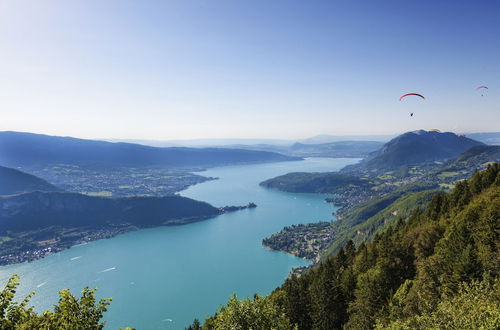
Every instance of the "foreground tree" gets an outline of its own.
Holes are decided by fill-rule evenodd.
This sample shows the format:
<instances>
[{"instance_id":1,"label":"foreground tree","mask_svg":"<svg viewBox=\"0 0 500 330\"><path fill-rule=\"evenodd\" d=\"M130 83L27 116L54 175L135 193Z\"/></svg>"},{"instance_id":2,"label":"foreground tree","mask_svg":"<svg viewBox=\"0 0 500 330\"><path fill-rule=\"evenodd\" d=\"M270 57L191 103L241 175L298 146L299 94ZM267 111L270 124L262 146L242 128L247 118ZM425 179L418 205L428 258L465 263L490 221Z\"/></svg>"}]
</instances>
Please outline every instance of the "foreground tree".
<instances>
[{"instance_id":1,"label":"foreground tree","mask_svg":"<svg viewBox=\"0 0 500 330\"><path fill-rule=\"evenodd\" d=\"M217 312L214 317L207 319L203 325L203 329L232 330L258 330L262 329L277 330L291 330L298 328L292 325L285 313L274 301L271 297L264 298L255 294L253 299L238 300L234 294L228 302L226 306L222 306Z\"/></svg>"},{"instance_id":2,"label":"foreground tree","mask_svg":"<svg viewBox=\"0 0 500 330\"><path fill-rule=\"evenodd\" d=\"M72 295L69 290L62 290L59 292L60 298L58 304L54 307L54 311L47 311L39 315L33 311L33 307L28 307L29 300L35 293L31 293L20 302L13 301L16 293L19 282L19 276L13 275L9 280L5 287L0 293L0 329L70 329L74 330L93 329L103 329L106 323L102 320L103 314L107 311L107 307L110 303L112 299L108 298L96 301L95 294L95 289L91 289L86 286L82 291L82 296L78 298Z\"/></svg>"},{"instance_id":3,"label":"foreground tree","mask_svg":"<svg viewBox=\"0 0 500 330\"><path fill-rule=\"evenodd\" d=\"M405 320L397 320L387 325L377 324L377 329L474 329L500 329L500 282L498 278L494 280L486 279L482 281L474 281L470 283L462 283L457 295L447 296L438 303L437 307L434 311L426 312L421 315L415 315Z\"/></svg>"}]
</instances>

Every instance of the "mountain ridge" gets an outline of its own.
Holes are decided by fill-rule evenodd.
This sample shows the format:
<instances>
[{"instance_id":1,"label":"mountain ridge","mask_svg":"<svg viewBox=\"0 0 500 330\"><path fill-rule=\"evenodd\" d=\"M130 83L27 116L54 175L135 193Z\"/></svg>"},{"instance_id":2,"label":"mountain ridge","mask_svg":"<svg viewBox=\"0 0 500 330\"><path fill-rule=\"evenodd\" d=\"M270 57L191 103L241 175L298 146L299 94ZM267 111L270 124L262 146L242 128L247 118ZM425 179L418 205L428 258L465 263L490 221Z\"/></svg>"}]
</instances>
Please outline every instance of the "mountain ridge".
<instances>
[{"instance_id":1,"label":"mountain ridge","mask_svg":"<svg viewBox=\"0 0 500 330\"><path fill-rule=\"evenodd\" d=\"M55 164L60 163L93 166L112 166L116 167L141 166L197 167L219 166L233 164L282 161L298 160L302 158L287 156L271 152L221 148L198 148L176 147L161 148L121 142L117 143L73 138L44 135L40 134L5 131L0 133L0 160L2 165L14 167L18 166L40 164Z\"/></svg>"},{"instance_id":2,"label":"mountain ridge","mask_svg":"<svg viewBox=\"0 0 500 330\"><path fill-rule=\"evenodd\" d=\"M395 169L401 166L416 165L441 161L445 161L456 157L467 150L475 146L484 145L482 142L476 141L463 136L448 132L443 133L435 131L418 130L404 133L387 142L382 148L373 152L365 159L358 164L352 165L341 170L345 172L361 170L388 170Z\"/></svg>"}]
</instances>

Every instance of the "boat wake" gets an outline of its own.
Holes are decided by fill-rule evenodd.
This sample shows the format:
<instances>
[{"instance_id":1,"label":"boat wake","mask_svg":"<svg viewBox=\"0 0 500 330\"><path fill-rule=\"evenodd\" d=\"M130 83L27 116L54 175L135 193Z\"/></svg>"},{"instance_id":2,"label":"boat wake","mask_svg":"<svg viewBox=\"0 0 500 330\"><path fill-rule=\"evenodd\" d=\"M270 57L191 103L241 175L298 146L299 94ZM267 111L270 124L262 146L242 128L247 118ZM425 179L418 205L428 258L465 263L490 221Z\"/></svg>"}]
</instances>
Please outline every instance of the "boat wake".
<instances>
[{"instance_id":1,"label":"boat wake","mask_svg":"<svg viewBox=\"0 0 500 330\"><path fill-rule=\"evenodd\" d=\"M116 269L116 267L113 267L106 269L100 272L102 273L111 271Z\"/></svg>"}]
</instances>

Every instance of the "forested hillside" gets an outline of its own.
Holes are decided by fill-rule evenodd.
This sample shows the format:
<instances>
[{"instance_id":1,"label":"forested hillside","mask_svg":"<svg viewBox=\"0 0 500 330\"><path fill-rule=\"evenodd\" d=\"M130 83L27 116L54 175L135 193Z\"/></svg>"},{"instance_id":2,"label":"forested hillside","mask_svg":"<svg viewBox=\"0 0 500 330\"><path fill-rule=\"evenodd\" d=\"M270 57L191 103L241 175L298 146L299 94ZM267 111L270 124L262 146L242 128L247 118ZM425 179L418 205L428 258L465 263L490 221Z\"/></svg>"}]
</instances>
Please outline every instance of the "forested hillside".
<instances>
[{"instance_id":1,"label":"forested hillside","mask_svg":"<svg viewBox=\"0 0 500 330\"><path fill-rule=\"evenodd\" d=\"M63 192L36 192L7 196L0 196L0 264L29 261L33 260L69 247L76 244L92 240L111 237L128 231L155 226L184 224L211 218L225 211L208 204L180 196L150 197L108 198L88 196L80 194Z\"/></svg>"},{"instance_id":2,"label":"forested hillside","mask_svg":"<svg viewBox=\"0 0 500 330\"><path fill-rule=\"evenodd\" d=\"M39 191L60 191L60 189L51 184L44 180L37 177L20 171L15 169L0 166L0 195L6 195L17 194L26 192Z\"/></svg>"},{"instance_id":3,"label":"forested hillside","mask_svg":"<svg viewBox=\"0 0 500 330\"><path fill-rule=\"evenodd\" d=\"M401 219L381 233L377 234L371 242L361 244L357 249L351 240L335 255L300 277L293 276L266 298L256 297L252 300L238 301L234 299L203 323L203 329L240 329L259 328L265 322L265 328L289 329L295 326L299 329L421 329L426 328L481 329L496 329L500 327L499 259L500 209L500 163L495 163L467 180L459 182L450 193L437 192L425 210L416 209L406 220ZM196 322L190 328L195 330L198 326Z\"/></svg>"},{"instance_id":4,"label":"forested hillside","mask_svg":"<svg viewBox=\"0 0 500 330\"><path fill-rule=\"evenodd\" d=\"M471 148L476 146L483 145L483 143L449 132L444 133L433 131L419 130L405 133L391 140L378 150L373 152L359 164L350 166L343 169L345 173L364 171L368 171L393 170L406 165L413 165L448 160L456 157Z\"/></svg>"}]
</instances>

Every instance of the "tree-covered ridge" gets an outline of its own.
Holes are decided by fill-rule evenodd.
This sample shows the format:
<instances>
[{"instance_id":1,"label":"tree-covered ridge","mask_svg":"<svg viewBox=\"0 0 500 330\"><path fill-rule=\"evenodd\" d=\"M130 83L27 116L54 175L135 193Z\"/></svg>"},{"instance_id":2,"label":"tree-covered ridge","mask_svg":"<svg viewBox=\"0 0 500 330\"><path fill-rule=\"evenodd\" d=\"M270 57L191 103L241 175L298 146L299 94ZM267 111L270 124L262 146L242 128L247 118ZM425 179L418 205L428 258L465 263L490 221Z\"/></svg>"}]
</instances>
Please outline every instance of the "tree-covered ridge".
<instances>
[{"instance_id":1,"label":"tree-covered ridge","mask_svg":"<svg viewBox=\"0 0 500 330\"><path fill-rule=\"evenodd\" d=\"M400 219L406 219L413 213L416 208L425 206L438 191L436 190L425 190L419 192L404 194L393 194L383 198L367 201L353 207L351 211L347 213L345 217L341 217L339 220L332 222L332 226L336 234L329 244L328 247L321 252L323 256L328 256L336 254L341 247L351 240L358 246L364 242L370 241L377 232L388 226L394 225Z\"/></svg>"},{"instance_id":2,"label":"tree-covered ridge","mask_svg":"<svg viewBox=\"0 0 500 330\"><path fill-rule=\"evenodd\" d=\"M259 185L269 188L272 188L289 192L314 193L331 193L335 191L335 189L342 188L344 189L353 186L365 188L369 188L373 185L368 180L343 174L335 173L317 173L293 172L270 179L263 182Z\"/></svg>"},{"instance_id":3,"label":"tree-covered ridge","mask_svg":"<svg viewBox=\"0 0 500 330\"><path fill-rule=\"evenodd\" d=\"M128 231L155 226L185 224L210 218L225 212L225 210L216 208L209 204L181 196L149 197L108 198L88 196L80 194L63 192L33 192L9 196L0 196L0 264L31 261L80 243L98 239L111 237Z\"/></svg>"},{"instance_id":4,"label":"tree-covered ridge","mask_svg":"<svg viewBox=\"0 0 500 330\"><path fill-rule=\"evenodd\" d=\"M279 329L283 314L300 329L371 329L375 327L382 329L460 328L471 324L472 328L495 329L500 328L500 298L498 294L498 285L500 266L499 246L500 242L500 163L495 163L482 172L475 173L470 179L459 182L450 193L438 192L432 199L425 210L416 210L406 222L401 220L381 233L376 234L372 242L362 243L357 249L351 240L334 256L327 259L308 273L287 279L283 285L266 298L277 318L270 328ZM203 329L215 329L224 328L224 323L216 315L204 323ZM239 310L227 305L223 311L238 314ZM240 323L235 323L233 329L244 329ZM482 297L478 302L476 296Z\"/></svg>"},{"instance_id":5,"label":"tree-covered ridge","mask_svg":"<svg viewBox=\"0 0 500 330\"><path fill-rule=\"evenodd\" d=\"M483 143L449 132L444 133L433 131L417 130L419 131L408 132L398 136L387 143L380 149L372 153L364 160L358 164L346 167L343 171L346 173L364 171L375 171L395 169L401 166L408 165L414 165L452 159L458 156L469 149L476 146L483 145Z\"/></svg>"},{"instance_id":6,"label":"tree-covered ridge","mask_svg":"<svg viewBox=\"0 0 500 330\"><path fill-rule=\"evenodd\" d=\"M37 177L20 171L15 169L6 167L0 166L0 195L9 195L22 193L36 191L60 191L60 189L46 181Z\"/></svg>"}]
</instances>

